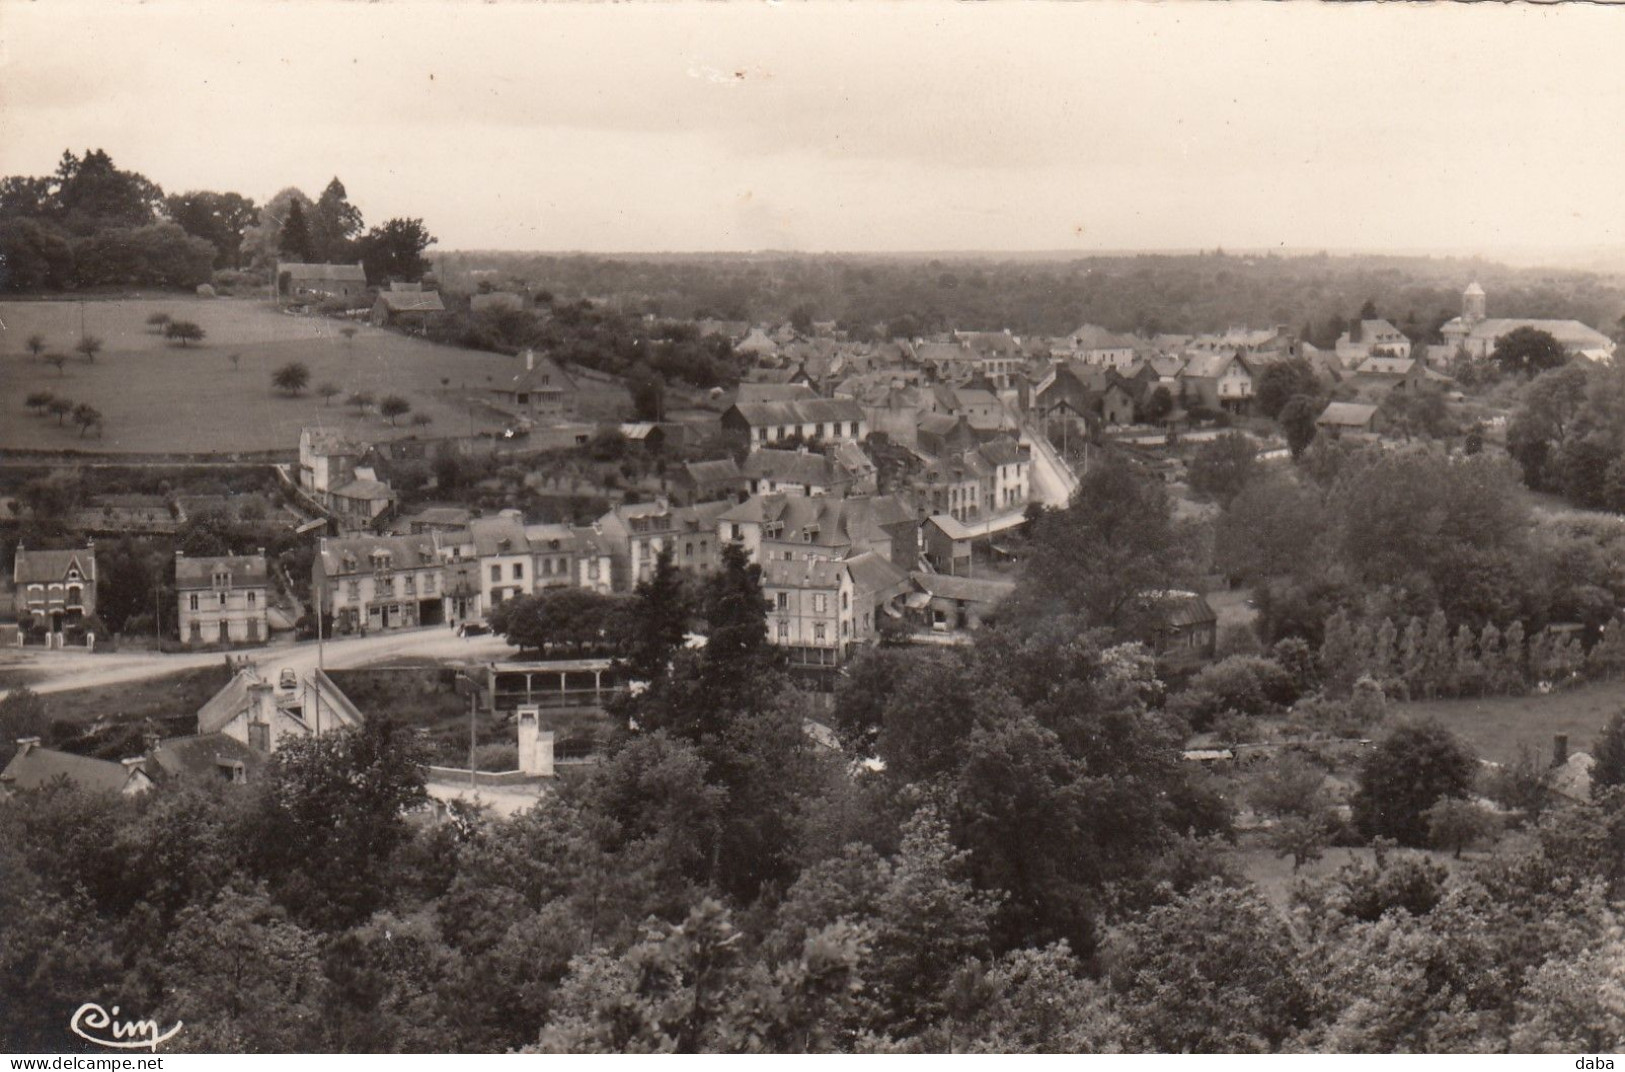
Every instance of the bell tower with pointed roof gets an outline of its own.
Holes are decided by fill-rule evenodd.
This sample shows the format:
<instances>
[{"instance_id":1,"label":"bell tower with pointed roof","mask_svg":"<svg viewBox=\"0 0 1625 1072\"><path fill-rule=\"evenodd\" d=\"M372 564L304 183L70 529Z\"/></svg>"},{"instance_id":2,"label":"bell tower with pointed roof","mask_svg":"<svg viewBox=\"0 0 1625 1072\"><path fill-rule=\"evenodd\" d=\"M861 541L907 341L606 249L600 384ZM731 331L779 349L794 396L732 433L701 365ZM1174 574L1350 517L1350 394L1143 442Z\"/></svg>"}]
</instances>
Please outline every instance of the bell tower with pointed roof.
<instances>
[{"instance_id":1,"label":"bell tower with pointed roof","mask_svg":"<svg viewBox=\"0 0 1625 1072\"><path fill-rule=\"evenodd\" d=\"M1478 282L1474 281L1467 287L1463 293L1462 318L1470 324L1475 324L1482 321L1486 318L1486 295L1484 290Z\"/></svg>"}]
</instances>

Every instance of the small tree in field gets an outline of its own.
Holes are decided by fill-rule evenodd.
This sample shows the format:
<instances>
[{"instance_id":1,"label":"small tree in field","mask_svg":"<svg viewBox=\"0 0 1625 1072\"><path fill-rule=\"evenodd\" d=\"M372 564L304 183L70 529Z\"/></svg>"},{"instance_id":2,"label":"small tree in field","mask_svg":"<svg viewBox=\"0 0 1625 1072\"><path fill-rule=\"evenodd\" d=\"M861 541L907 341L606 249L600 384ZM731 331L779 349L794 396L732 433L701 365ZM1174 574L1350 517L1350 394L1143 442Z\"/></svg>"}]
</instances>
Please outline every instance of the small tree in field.
<instances>
[{"instance_id":1,"label":"small tree in field","mask_svg":"<svg viewBox=\"0 0 1625 1072\"><path fill-rule=\"evenodd\" d=\"M323 382L317 386L316 393L323 398L325 405L330 403L331 399L341 393L341 389L337 385L330 382Z\"/></svg>"},{"instance_id":2,"label":"small tree in field","mask_svg":"<svg viewBox=\"0 0 1625 1072\"><path fill-rule=\"evenodd\" d=\"M46 363L54 366L58 371L60 375L65 375L64 368L67 361L67 356L59 352L52 352L44 355L43 359Z\"/></svg>"},{"instance_id":3,"label":"small tree in field","mask_svg":"<svg viewBox=\"0 0 1625 1072\"><path fill-rule=\"evenodd\" d=\"M62 426L67 415L73 412L75 407L71 400L60 398L53 398L46 406L47 412L58 417L60 426Z\"/></svg>"},{"instance_id":4,"label":"small tree in field","mask_svg":"<svg viewBox=\"0 0 1625 1072\"><path fill-rule=\"evenodd\" d=\"M362 412L374 403L374 399L371 393L363 391L358 391L350 394L346 400L347 404L356 407L358 413Z\"/></svg>"},{"instance_id":5,"label":"small tree in field","mask_svg":"<svg viewBox=\"0 0 1625 1072\"><path fill-rule=\"evenodd\" d=\"M172 341L178 341L183 348L187 347L189 343L202 341L207 334L196 322L172 320L164 327L164 337Z\"/></svg>"},{"instance_id":6,"label":"small tree in field","mask_svg":"<svg viewBox=\"0 0 1625 1072\"><path fill-rule=\"evenodd\" d=\"M96 336L85 334L75 346L75 350L83 356L88 363L94 363L97 356L104 346L103 340Z\"/></svg>"},{"instance_id":7,"label":"small tree in field","mask_svg":"<svg viewBox=\"0 0 1625 1072\"><path fill-rule=\"evenodd\" d=\"M433 419L429 414L419 412L412 415L410 422L413 426L422 427L430 425Z\"/></svg>"},{"instance_id":8,"label":"small tree in field","mask_svg":"<svg viewBox=\"0 0 1625 1072\"><path fill-rule=\"evenodd\" d=\"M241 353L233 353L228 357L233 367L234 372L240 369Z\"/></svg>"},{"instance_id":9,"label":"small tree in field","mask_svg":"<svg viewBox=\"0 0 1625 1072\"><path fill-rule=\"evenodd\" d=\"M272 380L274 388L291 396L297 396L304 390L310 380L310 372L307 366L300 362L290 362L280 367L273 373Z\"/></svg>"},{"instance_id":10,"label":"small tree in field","mask_svg":"<svg viewBox=\"0 0 1625 1072\"><path fill-rule=\"evenodd\" d=\"M348 344L353 344L353 341L358 332L357 328L353 326L346 326L340 329L340 333Z\"/></svg>"},{"instance_id":11,"label":"small tree in field","mask_svg":"<svg viewBox=\"0 0 1625 1072\"><path fill-rule=\"evenodd\" d=\"M25 405L37 415L43 414L54 396L51 392L44 391L30 393L25 400Z\"/></svg>"},{"instance_id":12,"label":"small tree in field","mask_svg":"<svg viewBox=\"0 0 1625 1072\"><path fill-rule=\"evenodd\" d=\"M25 343L26 348L35 359L39 359L44 352L46 347L46 338L41 334L36 333L29 336Z\"/></svg>"},{"instance_id":13,"label":"small tree in field","mask_svg":"<svg viewBox=\"0 0 1625 1072\"><path fill-rule=\"evenodd\" d=\"M379 406L380 413L389 420L392 426L396 423L396 419L411 411L411 404L404 398L397 395L389 395L382 399Z\"/></svg>"},{"instance_id":14,"label":"small tree in field","mask_svg":"<svg viewBox=\"0 0 1625 1072\"><path fill-rule=\"evenodd\" d=\"M79 404L73 408L72 418L81 429L79 438L83 438L90 427L94 426L100 429L103 419L101 412L88 404Z\"/></svg>"},{"instance_id":15,"label":"small tree in field","mask_svg":"<svg viewBox=\"0 0 1625 1072\"><path fill-rule=\"evenodd\" d=\"M146 323L156 332L162 334L172 318L167 312L155 312L146 319Z\"/></svg>"},{"instance_id":16,"label":"small tree in field","mask_svg":"<svg viewBox=\"0 0 1625 1072\"><path fill-rule=\"evenodd\" d=\"M1435 848L1453 850L1453 856L1459 859L1464 849L1477 843L1491 839L1500 827L1494 815L1474 803L1460 798L1443 797L1424 813L1428 826L1429 840Z\"/></svg>"}]
</instances>

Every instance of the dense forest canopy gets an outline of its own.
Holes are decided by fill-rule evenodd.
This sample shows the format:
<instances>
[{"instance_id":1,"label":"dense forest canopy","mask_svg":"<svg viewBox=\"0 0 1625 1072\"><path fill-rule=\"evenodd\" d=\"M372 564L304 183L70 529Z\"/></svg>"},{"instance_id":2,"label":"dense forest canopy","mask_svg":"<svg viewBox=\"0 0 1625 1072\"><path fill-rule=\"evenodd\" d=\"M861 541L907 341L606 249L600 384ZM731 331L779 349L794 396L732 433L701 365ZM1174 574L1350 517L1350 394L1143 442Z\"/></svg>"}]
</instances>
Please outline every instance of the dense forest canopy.
<instances>
[{"instance_id":1,"label":"dense forest canopy","mask_svg":"<svg viewBox=\"0 0 1625 1072\"><path fill-rule=\"evenodd\" d=\"M436 271L446 285L472 287L468 271L494 272L496 278L546 288L560 299L611 299L625 309L669 317L784 322L799 312L861 331L883 325L890 334L910 335L949 329L1010 329L1019 334L1062 335L1088 322L1117 331L1191 333L1239 325L1305 327L1314 342L1328 346L1367 302L1415 341L1439 342L1438 325L1460 313L1462 287L1476 278L1490 293L1491 315L1577 319L1613 334L1625 309L1625 283L1596 273L1509 268L1479 260L1368 255L1332 256L1230 255L1230 253L1114 255L1061 260L995 256L724 255L612 256L471 252L441 254Z\"/></svg>"}]
</instances>

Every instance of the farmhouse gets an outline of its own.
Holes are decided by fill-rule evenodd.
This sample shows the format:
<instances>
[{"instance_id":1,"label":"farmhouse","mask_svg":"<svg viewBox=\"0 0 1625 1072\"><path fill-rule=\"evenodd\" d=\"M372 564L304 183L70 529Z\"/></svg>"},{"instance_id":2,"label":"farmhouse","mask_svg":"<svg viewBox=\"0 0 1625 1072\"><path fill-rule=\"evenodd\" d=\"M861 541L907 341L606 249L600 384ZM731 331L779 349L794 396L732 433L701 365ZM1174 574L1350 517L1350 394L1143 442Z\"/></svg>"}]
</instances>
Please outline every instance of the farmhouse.
<instances>
[{"instance_id":1,"label":"farmhouse","mask_svg":"<svg viewBox=\"0 0 1625 1072\"><path fill-rule=\"evenodd\" d=\"M1365 319L1352 322L1347 330L1336 341L1335 354L1346 368L1355 368L1371 358L1384 358L1405 359L1411 356L1412 342L1386 319Z\"/></svg>"},{"instance_id":2,"label":"farmhouse","mask_svg":"<svg viewBox=\"0 0 1625 1072\"><path fill-rule=\"evenodd\" d=\"M364 297L368 286L365 272L361 264L315 264L285 261L277 266L277 292L279 297L285 300Z\"/></svg>"},{"instance_id":3,"label":"farmhouse","mask_svg":"<svg viewBox=\"0 0 1625 1072\"><path fill-rule=\"evenodd\" d=\"M949 632L978 629L1000 601L1014 589L1014 582L1008 581L943 575L916 571L910 577L917 591L907 598L906 604L922 624L937 632Z\"/></svg>"},{"instance_id":4,"label":"farmhouse","mask_svg":"<svg viewBox=\"0 0 1625 1072\"><path fill-rule=\"evenodd\" d=\"M736 499L745 491L746 479L736 462L730 456L722 459L688 462L673 476L673 483L685 500L690 503Z\"/></svg>"},{"instance_id":5,"label":"farmhouse","mask_svg":"<svg viewBox=\"0 0 1625 1072\"><path fill-rule=\"evenodd\" d=\"M260 642L268 637L269 575L265 556L262 548L256 555L189 558L177 549L175 567L179 630L181 639L192 646L207 643Z\"/></svg>"}]
</instances>

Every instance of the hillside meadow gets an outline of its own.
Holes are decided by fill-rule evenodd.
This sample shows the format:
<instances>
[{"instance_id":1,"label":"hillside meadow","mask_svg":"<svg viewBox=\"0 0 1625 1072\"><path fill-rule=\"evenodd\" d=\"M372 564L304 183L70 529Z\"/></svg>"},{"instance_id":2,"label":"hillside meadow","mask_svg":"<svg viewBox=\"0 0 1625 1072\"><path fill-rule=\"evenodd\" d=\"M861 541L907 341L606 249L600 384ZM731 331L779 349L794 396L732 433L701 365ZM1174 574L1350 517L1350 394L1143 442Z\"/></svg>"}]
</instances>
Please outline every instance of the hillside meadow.
<instances>
[{"instance_id":1,"label":"hillside meadow","mask_svg":"<svg viewBox=\"0 0 1625 1072\"><path fill-rule=\"evenodd\" d=\"M343 322L323 317L290 315L252 299L201 299L187 296L104 300L0 302L0 449L77 449L101 452L227 452L294 448L302 426L319 425L377 440L412 434L434 436L501 430L503 418L477 401L492 386L515 375L523 367L514 357L434 344L357 322L353 340L342 337ZM104 415L103 427L82 437L77 427L27 410L26 396L42 390L96 407ZM426 428L411 426L407 417L395 428L373 410L361 414L342 399L357 391L401 395L433 422ZM198 323L207 333L204 342L183 347L163 338L146 323L157 312ZM309 387L295 398L271 389L273 371L291 361L302 361L311 371ZM62 370L32 356L25 344L34 333L44 336L47 350L69 355ZM85 332L103 340L103 349L92 364L73 350L80 337L81 314ZM327 403L315 391L325 381L343 392ZM614 408L596 397L588 401L588 411Z\"/></svg>"}]
</instances>

